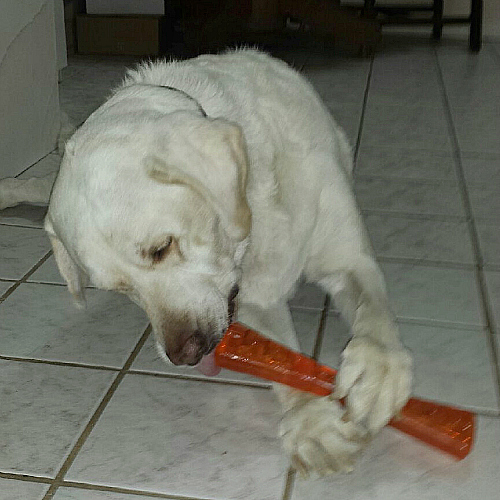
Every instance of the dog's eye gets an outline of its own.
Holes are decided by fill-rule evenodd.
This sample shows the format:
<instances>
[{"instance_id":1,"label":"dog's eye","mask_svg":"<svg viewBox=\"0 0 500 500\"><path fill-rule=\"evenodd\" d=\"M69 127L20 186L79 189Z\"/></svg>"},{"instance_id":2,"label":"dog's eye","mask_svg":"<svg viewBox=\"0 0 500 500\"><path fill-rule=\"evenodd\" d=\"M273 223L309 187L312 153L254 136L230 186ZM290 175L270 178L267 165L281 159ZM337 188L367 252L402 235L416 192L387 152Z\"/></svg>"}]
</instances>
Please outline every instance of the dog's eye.
<instances>
[{"instance_id":1,"label":"dog's eye","mask_svg":"<svg viewBox=\"0 0 500 500\"><path fill-rule=\"evenodd\" d=\"M173 241L172 237L169 237L165 243L159 247L155 247L150 250L150 254L149 255L153 262L153 263L157 263L162 261L168 253L169 251Z\"/></svg>"}]
</instances>

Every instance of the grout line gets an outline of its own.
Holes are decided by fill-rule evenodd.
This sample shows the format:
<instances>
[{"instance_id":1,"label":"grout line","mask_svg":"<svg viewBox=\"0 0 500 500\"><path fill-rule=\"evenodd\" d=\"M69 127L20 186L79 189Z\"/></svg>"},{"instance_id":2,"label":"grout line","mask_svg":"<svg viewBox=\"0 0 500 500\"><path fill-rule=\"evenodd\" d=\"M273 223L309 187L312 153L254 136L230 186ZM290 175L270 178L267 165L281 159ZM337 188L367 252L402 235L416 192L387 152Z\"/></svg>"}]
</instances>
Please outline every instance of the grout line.
<instances>
[{"instance_id":1,"label":"grout line","mask_svg":"<svg viewBox=\"0 0 500 500\"><path fill-rule=\"evenodd\" d=\"M246 381L231 380L214 378L206 378L201 376L180 374L134 369L130 369L126 371L127 374L172 379L224 385L231 385L269 390L271 387L271 383ZM37 364L42 364L56 366L71 367L87 369L91 370L108 371L119 373L122 369L115 367L103 365L95 365L75 362L44 359L28 358L4 355L0 355L0 360Z\"/></svg>"},{"instance_id":2,"label":"grout line","mask_svg":"<svg viewBox=\"0 0 500 500\"><path fill-rule=\"evenodd\" d=\"M406 145L402 143L387 142L383 144L367 144L363 149L369 151L397 151L406 150L410 152L433 152L439 155L452 156L451 152L449 148L431 147L420 147L414 144ZM418 105L405 106L403 103L398 105L384 105L386 106L399 107L403 108L408 107L422 107ZM468 150L467 153L475 154L483 151L472 150ZM432 106L425 106L425 108L435 108Z\"/></svg>"},{"instance_id":3,"label":"grout line","mask_svg":"<svg viewBox=\"0 0 500 500\"><path fill-rule=\"evenodd\" d=\"M209 384L230 385L234 386L247 387L268 390L272 388L271 382L267 383L263 382L241 381L236 380L220 379L216 377L212 378L204 377L192 376L181 374L175 374L164 372L155 372L132 369L127 371L127 374L145 376L178 380L191 381L199 382Z\"/></svg>"},{"instance_id":4,"label":"grout line","mask_svg":"<svg viewBox=\"0 0 500 500\"><path fill-rule=\"evenodd\" d=\"M464 215L435 214L412 212L407 212L395 210L374 209L366 208L361 208L361 212L364 216L369 215L375 215L400 217L417 220L431 220L446 222L467 222L467 217Z\"/></svg>"},{"instance_id":5,"label":"grout line","mask_svg":"<svg viewBox=\"0 0 500 500\"><path fill-rule=\"evenodd\" d=\"M57 148L54 149L42 157L40 158L34 163L29 166L19 173L14 176L16 178L28 171L28 170L36 165L41 161L48 157L49 155L53 154L57 154Z\"/></svg>"},{"instance_id":6,"label":"grout line","mask_svg":"<svg viewBox=\"0 0 500 500\"><path fill-rule=\"evenodd\" d=\"M11 227L22 228L29 229L44 230L44 228L40 226L32 226L20 224L12 223L1 222L0 220L0 226ZM42 208L46 208L44 207L39 207Z\"/></svg>"},{"instance_id":7,"label":"grout line","mask_svg":"<svg viewBox=\"0 0 500 500\"><path fill-rule=\"evenodd\" d=\"M456 173L463 204L466 211L469 231L469 235L471 240L476 263L475 268L476 279L480 296L483 315L488 332L488 337L491 355L493 359L494 373L496 380L497 403L500 404L500 371L499 356L495 339L495 329L491 304L484 274L484 262L481 251L479 237L464 172L458 136L454 122L450 104L446 91L446 87L444 77L436 49L434 49L434 54L445 110L445 117L447 121L452 144L455 163Z\"/></svg>"},{"instance_id":8,"label":"grout line","mask_svg":"<svg viewBox=\"0 0 500 500\"><path fill-rule=\"evenodd\" d=\"M13 286L8 289L4 294L0 296L0 304L12 294L21 284L26 283L26 280L44 264L52 254L52 250L49 250L27 273L13 284Z\"/></svg>"},{"instance_id":9,"label":"grout line","mask_svg":"<svg viewBox=\"0 0 500 500\"><path fill-rule=\"evenodd\" d=\"M151 331L151 325L148 325L138 342L125 363L114 379L106 393L97 408L92 415L90 419L63 463L55 477L53 482L43 498L43 500L51 500L58 487L62 484L64 477L73 463L78 453L102 414L125 376L136 357L146 341Z\"/></svg>"},{"instance_id":10,"label":"grout line","mask_svg":"<svg viewBox=\"0 0 500 500\"><path fill-rule=\"evenodd\" d=\"M364 121L366 109L372 76L375 57L375 55L371 55L370 64L367 78L365 90L363 98L362 108L357 137L354 149L353 160L353 165L352 176L354 177L356 169L357 160L363 131Z\"/></svg>"},{"instance_id":11,"label":"grout line","mask_svg":"<svg viewBox=\"0 0 500 500\"><path fill-rule=\"evenodd\" d=\"M309 306L297 305L289 304L288 306L291 312L298 312L313 313L317 313L322 311L322 309L323 305L313 306Z\"/></svg>"},{"instance_id":12,"label":"grout line","mask_svg":"<svg viewBox=\"0 0 500 500\"><path fill-rule=\"evenodd\" d=\"M436 179L425 177L411 177L383 175L371 174L358 174L358 172L355 176L355 180L380 180L382 181L387 180L397 182L401 181L410 184L442 185L445 184L448 186L456 187L458 182L454 179Z\"/></svg>"},{"instance_id":13,"label":"grout line","mask_svg":"<svg viewBox=\"0 0 500 500\"><path fill-rule=\"evenodd\" d=\"M47 285L55 287L64 287L68 286L64 283L59 283L47 281L40 279L38 280L28 280L27 283L34 284ZM84 288L87 290L95 288L93 287L88 286Z\"/></svg>"},{"instance_id":14,"label":"grout line","mask_svg":"<svg viewBox=\"0 0 500 500\"><path fill-rule=\"evenodd\" d=\"M38 476L33 476L28 474L16 473L9 473L0 471L0 478L5 479L9 479L26 482L44 484L50 484L54 480L50 477Z\"/></svg>"},{"instance_id":15,"label":"grout line","mask_svg":"<svg viewBox=\"0 0 500 500\"><path fill-rule=\"evenodd\" d=\"M417 318L413 318L396 316L396 320L398 324L407 324L423 326L457 330L466 331L475 331L479 332L483 331L487 327L484 325L477 324L459 323L450 321L433 319Z\"/></svg>"},{"instance_id":16,"label":"grout line","mask_svg":"<svg viewBox=\"0 0 500 500\"><path fill-rule=\"evenodd\" d=\"M389 217L395 219L414 220L430 222L438 222L463 223L467 222L466 216L445 215L404 212L392 212L385 214L379 214L380 210L376 209L363 209L362 212L364 216L368 216L372 215Z\"/></svg>"},{"instance_id":17,"label":"grout line","mask_svg":"<svg viewBox=\"0 0 500 500\"><path fill-rule=\"evenodd\" d=\"M152 498L158 498L172 500L207 500L209 499L198 497L184 496L160 493L156 492L113 486L102 485L75 481L61 481L60 487L70 488L91 491L107 492L116 493L121 493L133 496L144 496Z\"/></svg>"},{"instance_id":18,"label":"grout line","mask_svg":"<svg viewBox=\"0 0 500 500\"><path fill-rule=\"evenodd\" d=\"M6 282L11 284L4 293L0 295L0 305L14 290L11 291L11 288L12 290L15 286L17 289L17 281L2 281L2 283Z\"/></svg>"},{"instance_id":19,"label":"grout line","mask_svg":"<svg viewBox=\"0 0 500 500\"><path fill-rule=\"evenodd\" d=\"M470 411L480 416L492 418L500 418L500 410L479 409L474 407L475 406L469 406L463 405L462 408L468 411Z\"/></svg>"},{"instance_id":20,"label":"grout line","mask_svg":"<svg viewBox=\"0 0 500 500\"><path fill-rule=\"evenodd\" d=\"M376 255L376 260L381 263L396 264L405 264L414 266L431 267L444 269L467 270L471 271L475 269L475 263L466 263L449 261L445 261L415 258L393 257L388 256Z\"/></svg>"},{"instance_id":21,"label":"grout line","mask_svg":"<svg viewBox=\"0 0 500 500\"><path fill-rule=\"evenodd\" d=\"M462 323L445 320L434 319L430 318L415 318L400 316L395 316L397 323L419 325L421 326L434 327L445 329L451 329L465 331L483 331L486 327L486 325L470 323ZM341 314L338 310L334 309L335 305L328 311L328 315L342 318Z\"/></svg>"},{"instance_id":22,"label":"grout line","mask_svg":"<svg viewBox=\"0 0 500 500\"><path fill-rule=\"evenodd\" d=\"M119 372L120 368L110 366L100 365L95 365L83 363L67 361L62 361L46 359L29 358L23 357L4 355L0 354L0 360L19 362L35 364L43 364L55 366L59 366L80 368L84 368L94 370L99 370Z\"/></svg>"}]
</instances>

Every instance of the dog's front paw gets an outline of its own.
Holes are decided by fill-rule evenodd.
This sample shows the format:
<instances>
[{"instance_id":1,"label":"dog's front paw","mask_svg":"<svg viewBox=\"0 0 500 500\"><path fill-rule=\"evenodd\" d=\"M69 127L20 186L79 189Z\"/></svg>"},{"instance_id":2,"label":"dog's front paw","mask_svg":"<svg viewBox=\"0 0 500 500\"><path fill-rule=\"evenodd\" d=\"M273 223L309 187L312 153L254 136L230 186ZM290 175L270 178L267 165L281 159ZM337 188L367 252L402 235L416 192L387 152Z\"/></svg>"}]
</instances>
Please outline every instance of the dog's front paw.
<instances>
[{"instance_id":1,"label":"dog's front paw","mask_svg":"<svg viewBox=\"0 0 500 500\"><path fill-rule=\"evenodd\" d=\"M306 477L312 473L321 476L336 472L349 472L353 470L356 457L367 442L367 433L362 427L344 419L344 410L338 402L328 397L323 397L305 396L303 400L289 409L283 416L280 427L280 433L285 449L291 457L292 464L302 476Z\"/></svg>"},{"instance_id":2,"label":"dog's front paw","mask_svg":"<svg viewBox=\"0 0 500 500\"><path fill-rule=\"evenodd\" d=\"M358 424L363 424L373 434L379 431L405 404L410 396L412 376L412 363L411 356L402 346L388 347L368 337L354 337L349 343L343 353L341 366L336 378L336 387L334 395L338 398L346 398L349 419Z\"/></svg>"}]
</instances>

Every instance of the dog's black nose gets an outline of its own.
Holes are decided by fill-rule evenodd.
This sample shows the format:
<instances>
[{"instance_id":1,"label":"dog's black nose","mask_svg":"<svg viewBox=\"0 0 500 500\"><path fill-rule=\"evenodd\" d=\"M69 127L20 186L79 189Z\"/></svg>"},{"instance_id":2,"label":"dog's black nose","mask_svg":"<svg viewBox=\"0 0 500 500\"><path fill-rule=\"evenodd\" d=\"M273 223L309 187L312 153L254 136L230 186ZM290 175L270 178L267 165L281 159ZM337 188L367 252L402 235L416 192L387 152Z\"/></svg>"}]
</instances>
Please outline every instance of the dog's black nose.
<instances>
[{"instance_id":1,"label":"dog's black nose","mask_svg":"<svg viewBox=\"0 0 500 500\"><path fill-rule=\"evenodd\" d=\"M175 352L167 353L173 364L178 365L196 365L207 351L208 344L205 336L199 332L196 332L186 338Z\"/></svg>"}]
</instances>

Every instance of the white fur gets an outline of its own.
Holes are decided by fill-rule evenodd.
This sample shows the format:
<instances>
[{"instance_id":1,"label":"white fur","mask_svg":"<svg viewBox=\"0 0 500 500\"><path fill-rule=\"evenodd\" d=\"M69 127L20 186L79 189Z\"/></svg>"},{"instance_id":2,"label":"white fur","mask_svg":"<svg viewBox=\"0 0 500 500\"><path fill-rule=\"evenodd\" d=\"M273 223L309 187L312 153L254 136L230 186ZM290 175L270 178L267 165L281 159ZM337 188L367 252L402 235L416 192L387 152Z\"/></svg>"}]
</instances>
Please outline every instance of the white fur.
<instances>
[{"instance_id":1,"label":"white fur","mask_svg":"<svg viewBox=\"0 0 500 500\"><path fill-rule=\"evenodd\" d=\"M278 385L275 389L285 411L280 432L294 464L303 472L350 471L361 448L405 403L410 393L411 359L400 343L396 325L388 308L383 278L376 264L351 189L352 156L346 138L312 88L300 75L281 62L253 50L242 50L218 56L204 56L184 62L152 62L129 72L123 85L108 102L95 112L70 140L51 199L46 228L55 243L54 250L73 294L81 301L86 275L98 286L126 292L147 311L161 348L173 351L184 333L197 329L207 336L216 338L227 324L226 300L231 287L238 281L241 290L238 319L293 347L298 347L286 302L301 276L321 284L335 299L352 326L353 339L344 352L335 397L347 396L347 414L334 398L318 398ZM177 246L160 263L151 263L148 252L173 235ZM190 97L157 85L170 85L187 93ZM209 116L204 118L196 99Z\"/></svg>"}]
</instances>

